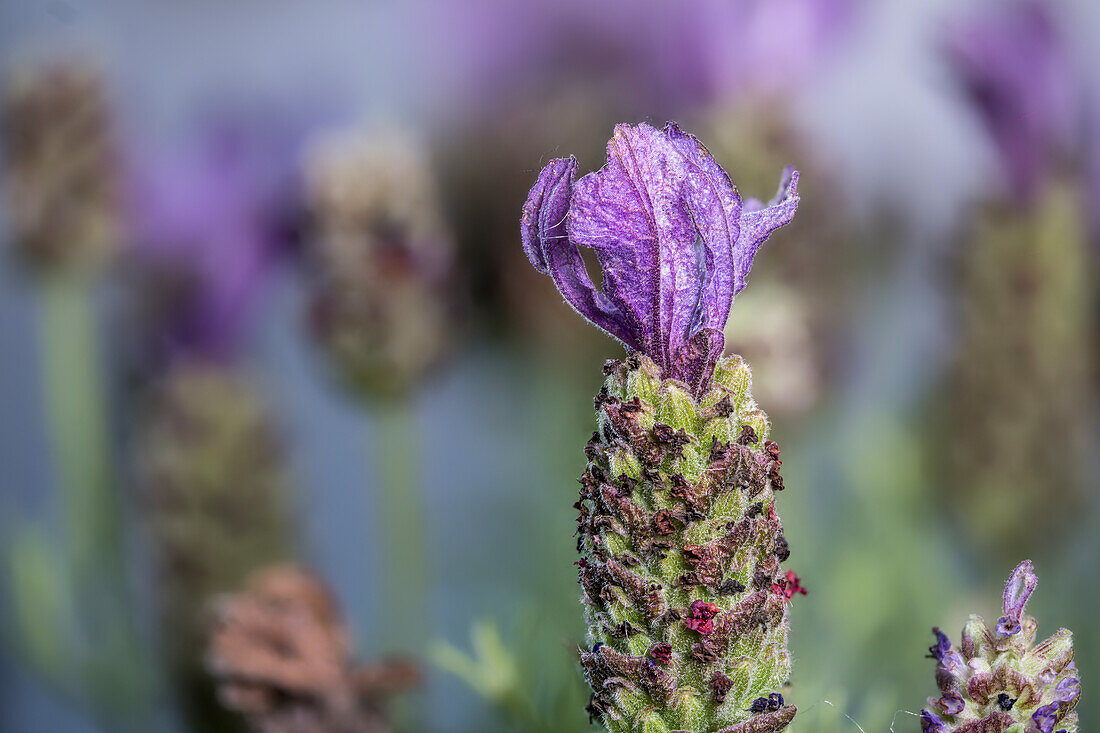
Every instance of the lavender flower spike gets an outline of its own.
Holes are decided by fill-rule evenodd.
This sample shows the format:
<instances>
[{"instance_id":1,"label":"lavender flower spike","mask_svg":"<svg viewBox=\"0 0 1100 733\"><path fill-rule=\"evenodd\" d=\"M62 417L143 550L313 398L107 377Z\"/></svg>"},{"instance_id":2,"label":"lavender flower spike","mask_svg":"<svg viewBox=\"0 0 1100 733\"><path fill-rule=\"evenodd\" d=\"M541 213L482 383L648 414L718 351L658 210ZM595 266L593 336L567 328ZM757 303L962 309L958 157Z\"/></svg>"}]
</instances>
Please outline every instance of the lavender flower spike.
<instances>
[{"instance_id":1,"label":"lavender flower spike","mask_svg":"<svg viewBox=\"0 0 1100 733\"><path fill-rule=\"evenodd\" d=\"M942 696L928 699L928 706L920 713L923 733L957 733L982 731L988 733L1077 733L1078 719L1075 709L1080 697L1080 679L1073 661L1072 633L1063 628L1044 641L1036 643L1037 621L1024 614L1024 608L1038 581L1029 560L1018 565L1007 582L1003 600L1003 615L992 631L980 616L973 615L964 629L960 645L956 649L939 629L933 629L938 641L930 648L931 656L937 660L936 681Z\"/></svg>"},{"instance_id":2,"label":"lavender flower spike","mask_svg":"<svg viewBox=\"0 0 1100 733\"><path fill-rule=\"evenodd\" d=\"M726 174L696 139L670 123L662 131L644 124L616 127L603 168L576 181L576 159L551 160L531 192L521 218L523 245L535 269L552 277L567 301L586 318L624 343L631 356L604 363L605 381L595 399L595 429L584 450L586 461L578 502L577 567L589 631L579 657L592 693L587 711L611 733L778 733L788 728L798 709L783 697L790 674L790 602L807 591L795 571L781 567L792 555L777 509L776 495L784 489L779 446L768 438L769 421L751 397L749 368L739 356L721 357L724 329L734 295L742 289L756 251L772 230L791 220L798 202L796 172L788 171L777 199L768 205L741 199ZM589 278L579 247L592 248L602 267L602 289Z\"/></svg>"},{"instance_id":3,"label":"lavender flower spike","mask_svg":"<svg viewBox=\"0 0 1100 733\"><path fill-rule=\"evenodd\" d=\"M787 169L778 196L766 206L753 200L743 202L728 176L696 138L669 122L661 131L644 123L635 126L617 125L607 147L607 161L603 168L575 180L577 161L572 157L552 160L542 171L525 204L522 219L523 247L536 270L552 277L563 296L581 315L622 342L631 353L640 352L652 358L666 377L685 381L698 397L709 387L715 364L724 346L723 331L734 296L743 288L756 251L772 231L792 220L798 203L796 170ZM603 291L597 289L584 267L580 246L594 249L603 271Z\"/></svg>"}]
</instances>

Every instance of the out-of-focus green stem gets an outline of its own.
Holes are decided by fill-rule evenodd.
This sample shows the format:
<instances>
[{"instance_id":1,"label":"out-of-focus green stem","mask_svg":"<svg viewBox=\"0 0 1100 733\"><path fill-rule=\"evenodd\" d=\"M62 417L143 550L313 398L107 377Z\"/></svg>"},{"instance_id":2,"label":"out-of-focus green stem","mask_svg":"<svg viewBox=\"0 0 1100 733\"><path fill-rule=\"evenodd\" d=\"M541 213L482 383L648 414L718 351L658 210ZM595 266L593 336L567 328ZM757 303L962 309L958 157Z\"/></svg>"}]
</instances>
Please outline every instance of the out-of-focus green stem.
<instances>
[{"instance_id":1,"label":"out-of-focus green stem","mask_svg":"<svg viewBox=\"0 0 1100 733\"><path fill-rule=\"evenodd\" d=\"M379 635L388 651L420 652L425 639L430 638L427 627L431 617L428 606L429 580L427 539L424 523L424 507L418 468L418 449L419 439L413 407L407 400L381 405L374 413L374 440L376 529L381 540L383 583L380 595L385 606Z\"/></svg>"},{"instance_id":2,"label":"out-of-focus green stem","mask_svg":"<svg viewBox=\"0 0 1100 733\"><path fill-rule=\"evenodd\" d=\"M61 488L65 548L76 582L83 586L92 580L89 576L102 571L118 571L120 547L117 498L113 491L108 424L97 334L98 326L92 301L93 280L54 277L42 285L41 358L48 426L51 436L58 484Z\"/></svg>"},{"instance_id":3,"label":"out-of-focus green stem","mask_svg":"<svg viewBox=\"0 0 1100 733\"><path fill-rule=\"evenodd\" d=\"M57 275L43 279L41 290L40 354L47 426L51 439L56 484L59 492L63 539L56 568L71 604L54 614L63 624L53 632L65 639L67 669L61 671L77 697L86 702L94 718L114 731L145 729L140 711L147 700L152 680L147 659L133 630L132 609L127 599L119 498L116 493L111 452L111 437L94 302L95 279Z\"/></svg>"}]
</instances>

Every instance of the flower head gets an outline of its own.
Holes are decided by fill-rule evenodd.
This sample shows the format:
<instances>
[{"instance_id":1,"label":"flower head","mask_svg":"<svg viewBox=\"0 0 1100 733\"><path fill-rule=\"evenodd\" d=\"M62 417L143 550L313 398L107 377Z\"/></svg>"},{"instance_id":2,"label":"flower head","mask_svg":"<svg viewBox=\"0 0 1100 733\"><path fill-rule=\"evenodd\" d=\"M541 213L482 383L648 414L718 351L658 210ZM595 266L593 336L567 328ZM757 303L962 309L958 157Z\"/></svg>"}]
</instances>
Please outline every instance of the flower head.
<instances>
[{"instance_id":1,"label":"flower head","mask_svg":"<svg viewBox=\"0 0 1100 733\"><path fill-rule=\"evenodd\" d=\"M753 199L743 201L726 173L697 139L670 122L661 131L643 123L636 126L618 125L608 145L606 166L575 181L577 163L574 157L555 159L543 169L525 204L521 224L524 249L537 271L551 276L564 298L584 317L622 342L629 351L646 353L668 376L688 383L697 394L706 389L724 345L723 331L734 296L743 289L755 252L773 230L791 221L798 203L796 170L785 171L778 196L767 205ZM603 269L602 290L597 289L586 271L580 247L593 249Z\"/></svg>"},{"instance_id":2,"label":"flower head","mask_svg":"<svg viewBox=\"0 0 1100 733\"><path fill-rule=\"evenodd\" d=\"M960 644L956 649L939 629L933 629L937 641L929 650L937 662L935 674L941 697L931 698L921 717L923 731L935 733L954 731L1025 731L1029 733L1076 733L1078 719L1075 710L1081 694L1080 680L1073 662L1072 634L1063 628L1047 639L1036 643L1037 621L1023 613L1027 602L1038 583L1031 561L1024 561L1017 566L1008 580L1003 597L1003 615L991 629L980 615L972 615L964 630Z\"/></svg>"},{"instance_id":3,"label":"flower head","mask_svg":"<svg viewBox=\"0 0 1100 733\"><path fill-rule=\"evenodd\" d=\"M106 79L87 58L67 57L14 69L5 76L0 102L0 141L4 149L0 164L0 190L7 202L6 212L12 244L24 262L45 272L74 271L92 274L118 251L120 209L120 159Z\"/></svg>"},{"instance_id":4,"label":"flower head","mask_svg":"<svg viewBox=\"0 0 1100 733\"><path fill-rule=\"evenodd\" d=\"M998 14L977 16L955 26L946 38L946 50L950 63L998 149L1013 194L1020 199L1029 199L1040 182L1051 156L1066 145L1079 111L1073 71L1057 27L1046 5L1038 0L1017 0L999 9Z\"/></svg>"}]
</instances>

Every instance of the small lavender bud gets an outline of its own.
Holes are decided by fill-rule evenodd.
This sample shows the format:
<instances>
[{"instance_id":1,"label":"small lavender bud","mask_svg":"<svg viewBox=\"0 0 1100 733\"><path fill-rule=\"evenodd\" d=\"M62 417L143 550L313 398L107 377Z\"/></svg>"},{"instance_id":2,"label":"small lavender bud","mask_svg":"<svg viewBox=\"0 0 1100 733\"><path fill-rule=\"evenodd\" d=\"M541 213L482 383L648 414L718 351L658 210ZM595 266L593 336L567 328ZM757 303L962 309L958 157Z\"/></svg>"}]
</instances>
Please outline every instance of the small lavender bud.
<instances>
[{"instance_id":1,"label":"small lavender bud","mask_svg":"<svg viewBox=\"0 0 1100 733\"><path fill-rule=\"evenodd\" d=\"M306 166L307 192L314 224L313 252L318 271L311 309L311 328L349 385L366 394L388 398L402 395L421 380L445 356L453 327L452 244L442 214L426 152L401 135L355 131L320 141L310 153Z\"/></svg>"},{"instance_id":2,"label":"small lavender bud","mask_svg":"<svg viewBox=\"0 0 1100 733\"><path fill-rule=\"evenodd\" d=\"M1024 613L1025 605L1039 582L1030 561L1023 561L1014 571L1006 584L1002 607L1003 614L992 631L980 616L972 616L966 626L959 649L955 649L940 629L933 629L938 641L931 648L931 656L937 659L936 680L943 694L940 698L929 698L928 707L921 712L922 732L957 733L976 731L1035 733L1077 733L1077 715L1074 710L1080 696L1080 681L1072 661L1073 653L1070 631L1063 629L1044 641L1035 644L1037 622Z\"/></svg>"},{"instance_id":3,"label":"small lavender bud","mask_svg":"<svg viewBox=\"0 0 1100 733\"><path fill-rule=\"evenodd\" d=\"M579 655L593 693L588 711L612 732L774 733L785 729L797 712L778 691L789 679L789 602L804 590L797 575L780 568L791 552L774 505L783 486L779 446L767 439L768 420L751 398L749 369L739 356L722 358L723 330L733 298L743 287L756 250L769 234L792 218L797 204L797 173L789 170L771 206L744 206L729 178L697 140L671 123L661 131L646 125L616 127L604 168L575 181L577 162L572 158L552 160L542 172L525 205L521 222L524 247L535 269L550 276L576 311L627 345L630 357L604 365L605 383L595 399L596 428L584 451L589 464L581 478L578 525L579 576L589 629L589 647ZM603 266L603 289L598 291L586 272L578 246L592 247Z\"/></svg>"},{"instance_id":4,"label":"small lavender bud","mask_svg":"<svg viewBox=\"0 0 1100 733\"><path fill-rule=\"evenodd\" d=\"M40 67L19 69L8 78L0 112L0 132L4 145L3 189L10 205L7 209L13 226L12 236L21 258L32 266L53 272L92 268L111 256L119 242L119 168L107 97L101 79L87 64L76 59L69 61L56 61Z\"/></svg>"}]
</instances>

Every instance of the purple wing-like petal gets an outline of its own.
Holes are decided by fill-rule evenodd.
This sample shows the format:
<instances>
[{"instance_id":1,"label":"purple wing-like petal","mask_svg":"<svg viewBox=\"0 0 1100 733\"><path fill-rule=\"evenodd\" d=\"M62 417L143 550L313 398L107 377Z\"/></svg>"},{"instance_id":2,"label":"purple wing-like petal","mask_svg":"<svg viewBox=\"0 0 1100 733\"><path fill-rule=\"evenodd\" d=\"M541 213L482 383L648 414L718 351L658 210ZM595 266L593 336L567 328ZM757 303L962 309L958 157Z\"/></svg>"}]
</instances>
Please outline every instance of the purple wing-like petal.
<instances>
[{"instance_id":1,"label":"purple wing-like petal","mask_svg":"<svg viewBox=\"0 0 1100 733\"><path fill-rule=\"evenodd\" d=\"M553 160L543 169L524 206L521 219L521 231L523 247L533 266L540 272L551 276L564 298L584 317L623 342L630 348L639 348L634 332L626 327L618 309L607 296L597 290L588 274L577 246L568 238L566 222L568 218L577 163L573 156Z\"/></svg>"},{"instance_id":2,"label":"purple wing-like petal","mask_svg":"<svg viewBox=\"0 0 1100 733\"><path fill-rule=\"evenodd\" d=\"M741 200L727 174L717 163L706 148L693 136L684 132L674 123L666 125L666 133L672 143L683 156L686 173L686 202L696 228L698 240L702 248L700 266L703 274L697 309L689 330L692 334L700 328L706 327L722 330L727 320L734 292L733 259L733 244L738 240Z\"/></svg>"},{"instance_id":3,"label":"purple wing-like petal","mask_svg":"<svg viewBox=\"0 0 1100 733\"><path fill-rule=\"evenodd\" d=\"M950 691L942 695L937 704L943 712L948 715L957 715L963 711L965 707L965 701L961 694L956 691Z\"/></svg>"},{"instance_id":4,"label":"purple wing-like petal","mask_svg":"<svg viewBox=\"0 0 1100 733\"><path fill-rule=\"evenodd\" d=\"M740 229L733 255L734 267L734 296L745 287L746 279L756 252L773 230L790 223L795 213L799 200L797 189L799 174L792 168L787 168L776 197L765 207L759 207L760 204L746 205L746 211L740 216Z\"/></svg>"},{"instance_id":5,"label":"purple wing-like petal","mask_svg":"<svg viewBox=\"0 0 1100 733\"><path fill-rule=\"evenodd\" d=\"M594 248L604 270L604 290L644 335L644 349L666 370L669 338L675 321L688 321L691 307L683 303L696 275L694 228L686 211L677 211L676 202L684 185L678 176L677 159L663 134L646 124L633 126L617 125L607 148L607 162L601 170L586 175L577 183L574 204L569 223L569 234L577 244Z\"/></svg>"},{"instance_id":6,"label":"purple wing-like petal","mask_svg":"<svg viewBox=\"0 0 1100 733\"><path fill-rule=\"evenodd\" d=\"M574 182L576 163L572 158L555 160L542 172L523 210L523 246L536 270L551 274L563 294L580 313L624 342L630 350L647 353L669 377L687 382L698 395L706 389L724 345L723 331L734 295L742 288L756 250L774 229L790 221L797 206L797 173L790 169L776 201L746 209L728 176L698 140L670 122L662 131L646 124L617 126L608 144L606 165ZM589 280L578 247L592 248L603 270L602 293Z\"/></svg>"},{"instance_id":7,"label":"purple wing-like petal","mask_svg":"<svg viewBox=\"0 0 1100 733\"><path fill-rule=\"evenodd\" d=\"M1009 616L1018 621L1021 617L1028 600L1038 584L1038 579L1034 571L1031 561L1025 560L1016 567L1006 584L1003 600L1003 611L1005 616Z\"/></svg>"}]
</instances>

